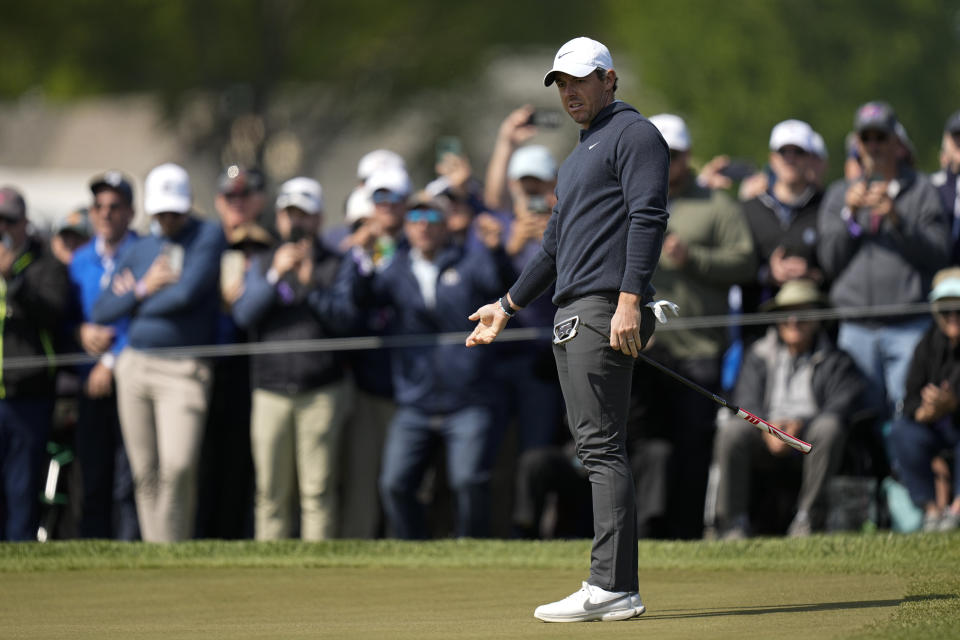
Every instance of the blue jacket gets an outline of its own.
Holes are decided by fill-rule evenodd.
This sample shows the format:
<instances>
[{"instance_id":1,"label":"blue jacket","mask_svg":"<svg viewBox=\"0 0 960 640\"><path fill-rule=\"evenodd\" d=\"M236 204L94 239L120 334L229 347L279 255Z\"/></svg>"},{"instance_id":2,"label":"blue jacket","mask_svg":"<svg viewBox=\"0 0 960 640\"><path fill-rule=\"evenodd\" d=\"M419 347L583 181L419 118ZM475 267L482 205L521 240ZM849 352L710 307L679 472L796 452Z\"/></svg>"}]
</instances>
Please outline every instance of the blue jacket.
<instances>
[{"instance_id":1,"label":"blue jacket","mask_svg":"<svg viewBox=\"0 0 960 640\"><path fill-rule=\"evenodd\" d=\"M76 299L80 303L81 322L89 322L93 314L94 305L104 289L108 286L112 272L108 274L103 260L97 252L97 242L94 238L75 252L69 267L69 275ZM114 340L109 351L117 356L126 345L129 317L122 317L109 324L115 329ZM131 230L120 244L113 259L116 265L124 256L137 242L138 236ZM80 369L87 375L92 365L88 365Z\"/></svg>"},{"instance_id":2,"label":"blue jacket","mask_svg":"<svg viewBox=\"0 0 960 640\"><path fill-rule=\"evenodd\" d=\"M616 100L599 112L588 129L581 130L579 144L560 167L556 191L558 200L545 232L540 252L530 261L510 291L511 299L519 306L526 307L556 279L554 303L560 305L588 294L630 292L652 300L651 278L658 262L667 220L667 187L669 168L669 149L655 126L628 104Z\"/></svg>"},{"instance_id":3,"label":"blue jacket","mask_svg":"<svg viewBox=\"0 0 960 640\"><path fill-rule=\"evenodd\" d=\"M355 289L362 305L364 302L389 306L395 314L389 329L392 334L415 335L455 332L469 333L475 324L467 318L478 308L501 294L515 274L504 251L470 250L450 244L437 255L438 274L435 308L427 308L411 266L410 250L402 247L385 268L364 281L358 281ZM489 369L484 365L496 351L489 349L467 349L460 339L454 343L397 348L393 353L392 368L396 403L411 406L429 413L448 413L464 407L489 402Z\"/></svg>"},{"instance_id":4,"label":"blue jacket","mask_svg":"<svg viewBox=\"0 0 960 640\"><path fill-rule=\"evenodd\" d=\"M137 280L141 279L168 241L179 244L184 248L183 266L179 281L138 302L133 291L118 297L108 286L93 307L92 321L101 324L109 324L127 316L131 317L128 333L129 345L137 349L143 349L211 344L215 339L218 311L220 302L219 285L220 258L226 243L221 227L217 224L191 217L175 238L170 239L151 235L138 240L118 263L114 277L129 268Z\"/></svg>"}]
</instances>

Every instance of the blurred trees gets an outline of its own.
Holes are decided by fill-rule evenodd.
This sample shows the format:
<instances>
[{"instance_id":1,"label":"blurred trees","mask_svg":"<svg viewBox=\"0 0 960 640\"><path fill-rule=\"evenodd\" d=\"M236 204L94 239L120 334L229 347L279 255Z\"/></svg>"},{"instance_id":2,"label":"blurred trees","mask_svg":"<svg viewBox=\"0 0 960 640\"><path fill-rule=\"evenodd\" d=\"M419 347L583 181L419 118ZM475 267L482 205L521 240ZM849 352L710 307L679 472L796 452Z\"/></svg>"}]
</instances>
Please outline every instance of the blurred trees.
<instances>
[{"instance_id":1,"label":"blurred trees","mask_svg":"<svg viewBox=\"0 0 960 640\"><path fill-rule=\"evenodd\" d=\"M955 68L960 57L960 0L739 0L719 3L706 0L600 0L590 3L556 0L550 3L496 0L481 3L367 0L89 0L27 3L0 0L0 99L11 99L38 87L46 98L63 100L102 93L152 91L161 99L171 120L199 149L222 148L221 154L261 158L270 133L305 119L318 134L309 144L320 145L348 122L373 121L421 91L470 86L498 50L554 51L566 38L584 34L607 41L618 64L630 63L640 84L621 84L621 94L647 114L669 109L688 118L699 157L725 152L763 161L770 127L788 116L807 119L824 135L833 158L839 159L855 106L869 99L886 98L898 111L918 147L922 167L931 168L944 117L960 105L960 77ZM281 94L285 108L271 113ZM481 101L485 87L476 86Z\"/></svg>"},{"instance_id":2,"label":"blurred trees","mask_svg":"<svg viewBox=\"0 0 960 640\"><path fill-rule=\"evenodd\" d=\"M764 161L771 127L782 119L797 118L809 121L824 137L831 153L833 174L839 173L845 134L850 130L856 106L873 98L887 100L896 109L918 149L920 167L934 169L944 121L949 114L960 107L960 3L955 0L740 0L720 3L697 0L648 0L642 3L612 0L606 3L612 47L622 59L626 54L640 72L641 89L655 92L646 111L671 110L688 118L696 154L703 158L722 152ZM624 87L624 97L629 100L629 87Z\"/></svg>"}]
</instances>

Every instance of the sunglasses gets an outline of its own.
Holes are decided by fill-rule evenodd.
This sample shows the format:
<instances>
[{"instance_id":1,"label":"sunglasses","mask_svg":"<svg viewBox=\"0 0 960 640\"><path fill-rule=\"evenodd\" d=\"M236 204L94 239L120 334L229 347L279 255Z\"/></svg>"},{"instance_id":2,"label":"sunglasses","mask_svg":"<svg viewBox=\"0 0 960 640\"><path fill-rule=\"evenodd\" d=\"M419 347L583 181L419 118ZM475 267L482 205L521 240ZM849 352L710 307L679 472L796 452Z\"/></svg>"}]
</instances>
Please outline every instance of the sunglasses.
<instances>
[{"instance_id":1,"label":"sunglasses","mask_svg":"<svg viewBox=\"0 0 960 640\"><path fill-rule=\"evenodd\" d=\"M442 220L442 214L438 211L431 209L416 209L406 213L406 220L409 222L415 222L440 223Z\"/></svg>"},{"instance_id":2,"label":"sunglasses","mask_svg":"<svg viewBox=\"0 0 960 640\"><path fill-rule=\"evenodd\" d=\"M553 343L557 345L565 343L576 337L578 333L579 321L579 316L574 316L555 325L553 329L554 336Z\"/></svg>"},{"instance_id":3,"label":"sunglasses","mask_svg":"<svg viewBox=\"0 0 960 640\"><path fill-rule=\"evenodd\" d=\"M251 191L247 190L240 190L242 191L229 192L223 195L227 200L240 199L245 199L251 195Z\"/></svg>"},{"instance_id":4,"label":"sunglasses","mask_svg":"<svg viewBox=\"0 0 960 640\"><path fill-rule=\"evenodd\" d=\"M117 203L109 203L109 204L94 202L91 208L98 211L102 211L113 212L122 209L124 205Z\"/></svg>"},{"instance_id":5,"label":"sunglasses","mask_svg":"<svg viewBox=\"0 0 960 640\"><path fill-rule=\"evenodd\" d=\"M804 149L798 146L788 145L781 148L776 152L783 157L796 157L801 158L807 156L808 152Z\"/></svg>"},{"instance_id":6,"label":"sunglasses","mask_svg":"<svg viewBox=\"0 0 960 640\"><path fill-rule=\"evenodd\" d=\"M373 192L372 199L375 204L395 204L400 202L404 199L400 194L384 189Z\"/></svg>"},{"instance_id":7,"label":"sunglasses","mask_svg":"<svg viewBox=\"0 0 960 640\"><path fill-rule=\"evenodd\" d=\"M882 143L887 141L889 137L887 133L879 131L865 131L859 135L860 139L863 143L877 142Z\"/></svg>"}]
</instances>

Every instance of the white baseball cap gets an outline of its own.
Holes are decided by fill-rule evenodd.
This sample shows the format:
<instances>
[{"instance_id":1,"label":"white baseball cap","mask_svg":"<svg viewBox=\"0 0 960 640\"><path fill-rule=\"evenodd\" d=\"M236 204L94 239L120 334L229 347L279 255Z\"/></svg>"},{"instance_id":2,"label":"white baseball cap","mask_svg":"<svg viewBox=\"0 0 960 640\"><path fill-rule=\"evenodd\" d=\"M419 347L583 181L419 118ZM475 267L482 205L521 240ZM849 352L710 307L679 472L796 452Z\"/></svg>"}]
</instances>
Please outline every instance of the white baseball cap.
<instances>
[{"instance_id":1,"label":"white baseball cap","mask_svg":"<svg viewBox=\"0 0 960 640\"><path fill-rule=\"evenodd\" d=\"M324 212L324 203L321 186L316 180L306 177L296 177L285 182L281 185L279 194L276 201L276 208L280 210L290 207L296 207L309 214L315 215Z\"/></svg>"},{"instance_id":2,"label":"white baseball cap","mask_svg":"<svg viewBox=\"0 0 960 640\"><path fill-rule=\"evenodd\" d=\"M405 163L403 159L400 155L393 151L385 149L377 149L366 154L359 160L357 171L357 178L365 182L371 175L381 168L390 167L397 167L405 170Z\"/></svg>"},{"instance_id":3,"label":"white baseball cap","mask_svg":"<svg viewBox=\"0 0 960 640\"><path fill-rule=\"evenodd\" d=\"M507 174L509 179L516 180L529 176L548 182L557 178L557 167L555 159L547 147L540 145L529 145L518 148L511 156L508 166Z\"/></svg>"},{"instance_id":4,"label":"white baseball cap","mask_svg":"<svg viewBox=\"0 0 960 640\"><path fill-rule=\"evenodd\" d=\"M614 68L610 52L606 46L599 42L586 37L577 37L564 44L558 51L554 60L553 67L544 77L544 85L549 86L553 83L556 73L561 72L576 77L585 77L598 68L609 70Z\"/></svg>"},{"instance_id":5,"label":"white baseball cap","mask_svg":"<svg viewBox=\"0 0 960 640\"><path fill-rule=\"evenodd\" d=\"M691 144L690 135L684 120L677 115L665 113L652 116L648 119L654 124L667 144L669 149L684 152L689 151Z\"/></svg>"},{"instance_id":6,"label":"white baseball cap","mask_svg":"<svg viewBox=\"0 0 960 640\"><path fill-rule=\"evenodd\" d=\"M184 168L171 162L156 167L149 172L144 183L144 210L146 214L151 215L166 212L185 214L191 210L192 202L192 192L189 176Z\"/></svg>"},{"instance_id":7,"label":"white baseball cap","mask_svg":"<svg viewBox=\"0 0 960 640\"><path fill-rule=\"evenodd\" d=\"M814 130L811 140L812 153L813 153L820 158L824 159L828 159L828 152L823 136Z\"/></svg>"},{"instance_id":8,"label":"white baseball cap","mask_svg":"<svg viewBox=\"0 0 960 640\"><path fill-rule=\"evenodd\" d=\"M374 212L374 206L371 192L364 186L359 186L352 191L347 200L346 205L345 220L348 224L352 224L360 220L367 218L372 217Z\"/></svg>"},{"instance_id":9,"label":"white baseball cap","mask_svg":"<svg viewBox=\"0 0 960 640\"><path fill-rule=\"evenodd\" d=\"M814 132L811 126L806 122L794 119L790 119L779 123L772 129L769 145L770 151L778 151L782 148L789 145L797 146L810 153L814 152L813 143Z\"/></svg>"},{"instance_id":10,"label":"white baseball cap","mask_svg":"<svg viewBox=\"0 0 960 640\"><path fill-rule=\"evenodd\" d=\"M399 195L405 198L410 194L412 188L410 179L405 169L395 166L386 166L378 169L368 177L365 184L371 194L379 190L386 190Z\"/></svg>"}]
</instances>

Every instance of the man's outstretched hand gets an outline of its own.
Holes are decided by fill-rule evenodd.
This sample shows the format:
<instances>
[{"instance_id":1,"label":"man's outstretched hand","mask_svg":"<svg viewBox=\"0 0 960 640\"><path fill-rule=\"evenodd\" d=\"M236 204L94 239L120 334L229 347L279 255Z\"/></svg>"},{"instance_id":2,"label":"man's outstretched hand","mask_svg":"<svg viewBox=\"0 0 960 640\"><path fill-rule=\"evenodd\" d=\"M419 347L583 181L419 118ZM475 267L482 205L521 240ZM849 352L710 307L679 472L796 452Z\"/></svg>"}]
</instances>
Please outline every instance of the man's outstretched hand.
<instances>
[{"instance_id":1,"label":"man's outstretched hand","mask_svg":"<svg viewBox=\"0 0 960 640\"><path fill-rule=\"evenodd\" d=\"M505 327L509 319L500 306L499 301L485 305L469 316L469 320L479 322L465 342L466 347L488 344L494 341L499 334Z\"/></svg>"}]
</instances>

